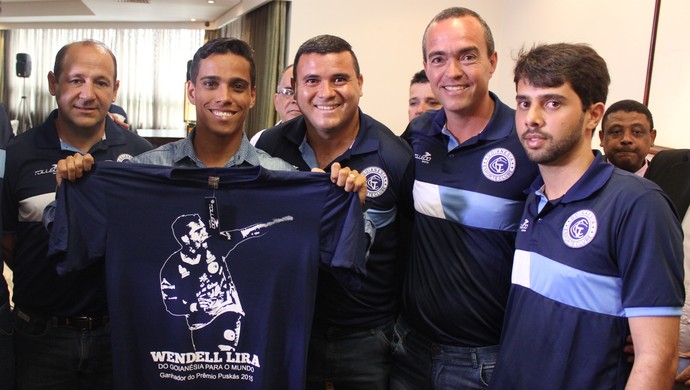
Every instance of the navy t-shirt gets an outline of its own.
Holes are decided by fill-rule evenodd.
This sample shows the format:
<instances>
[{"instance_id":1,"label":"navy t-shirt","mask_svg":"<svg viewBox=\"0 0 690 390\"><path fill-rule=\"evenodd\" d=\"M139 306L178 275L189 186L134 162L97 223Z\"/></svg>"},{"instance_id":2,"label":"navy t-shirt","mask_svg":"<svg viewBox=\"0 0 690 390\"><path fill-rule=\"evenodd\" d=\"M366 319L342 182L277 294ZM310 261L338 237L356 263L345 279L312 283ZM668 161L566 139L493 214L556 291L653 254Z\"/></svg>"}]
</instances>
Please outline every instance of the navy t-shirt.
<instances>
[{"instance_id":1,"label":"navy t-shirt","mask_svg":"<svg viewBox=\"0 0 690 390\"><path fill-rule=\"evenodd\" d=\"M365 241L361 206L355 193L347 193L330 182L327 174L271 171L262 168L196 169L163 167L150 165L97 163L93 172L82 180L61 186L51 238L51 254L64 257L57 270L64 274L105 257L108 295L112 329L114 378L115 388L174 388L303 389L306 356L319 267L328 268L344 283L356 281L365 268ZM218 183L216 190L208 183Z\"/></svg>"}]
</instances>

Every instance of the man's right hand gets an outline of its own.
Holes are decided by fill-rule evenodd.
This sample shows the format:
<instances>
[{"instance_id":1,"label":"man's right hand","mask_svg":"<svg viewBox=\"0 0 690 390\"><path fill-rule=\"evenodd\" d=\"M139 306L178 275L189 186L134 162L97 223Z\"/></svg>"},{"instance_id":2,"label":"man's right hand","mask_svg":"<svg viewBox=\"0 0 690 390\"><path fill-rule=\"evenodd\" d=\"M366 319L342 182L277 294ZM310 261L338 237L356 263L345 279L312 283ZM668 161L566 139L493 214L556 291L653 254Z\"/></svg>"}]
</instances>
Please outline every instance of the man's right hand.
<instances>
[{"instance_id":1,"label":"man's right hand","mask_svg":"<svg viewBox=\"0 0 690 390\"><path fill-rule=\"evenodd\" d=\"M74 155L58 161L57 166L56 177L57 185L59 186L63 179L74 181L77 179L82 177L85 172L89 172L92 168L94 161L93 157L88 153L84 155L76 152Z\"/></svg>"}]
</instances>

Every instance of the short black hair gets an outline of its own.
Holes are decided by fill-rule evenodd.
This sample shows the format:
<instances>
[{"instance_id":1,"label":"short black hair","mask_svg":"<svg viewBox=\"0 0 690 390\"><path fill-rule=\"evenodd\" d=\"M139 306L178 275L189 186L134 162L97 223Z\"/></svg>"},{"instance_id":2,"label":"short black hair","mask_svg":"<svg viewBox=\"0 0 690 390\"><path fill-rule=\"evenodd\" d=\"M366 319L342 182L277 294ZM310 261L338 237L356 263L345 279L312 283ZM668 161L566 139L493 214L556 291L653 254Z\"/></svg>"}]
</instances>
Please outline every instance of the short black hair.
<instances>
[{"instance_id":1,"label":"short black hair","mask_svg":"<svg viewBox=\"0 0 690 390\"><path fill-rule=\"evenodd\" d=\"M601 129L604 130L606 121L609 115L613 113L622 111L628 113L632 112L636 112L645 115L650 125L650 130L654 130L654 124L652 114L647 106L637 101L629 99L625 99L617 102L613 104L606 110L602 119L602 124Z\"/></svg>"},{"instance_id":2,"label":"short black hair","mask_svg":"<svg viewBox=\"0 0 690 390\"><path fill-rule=\"evenodd\" d=\"M314 53L320 54L339 53L347 51L351 54L354 64L356 76L360 77L360 69L358 60L350 44L340 37L329 35L319 35L306 41L299 47L295 56L294 63L293 76L296 80L296 71L299 60L302 55Z\"/></svg>"},{"instance_id":3,"label":"short black hair","mask_svg":"<svg viewBox=\"0 0 690 390\"><path fill-rule=\"evenodd\" d=\"M426 74L424 68L420 71L415 73L412 78L410 82L410 86L421 83L428 83L430 82Z\"/></svg>"},{"instance_id":4,"label":"short black hair","mask_svg":"<svg viewBox=\"0 0 690 390\"><path fill-rule=\"evenodd\" d=\"M190 79L195 84L198 73L201 60L205 59L214 54L226 54L231 53L245 58L250 63L250 81L252 87L256 86L256 69L254 59L254 51L249 44L239 39L233 38L219 38L209 41L199 48L194 55L190 69Z\"/></svg>"},{"instance_id":5,"label":"short black hair","mask_svg":"<svg viewBox=\"0 0 690 390\"><path fill-rule=\"evenodd\" d=\"M429 22L424 31L422 44L423 56L423 60L426 61L426 39L428 30L432 24L448 19L466 17L473 17L478 20L484 31L484 35L487 48L487 55L490 56L495 52L495 44L491 30L486 21L476 12L470 9L462 7L452 7L444 10L439 13Z\"/></svg>"},{"instance_id":6,"label":"short black hair","mask_svg":"<svg viewBox=\"0 0 690 390\"><path fill-rule=\"evenodd\" d=\"M568 82L580 99L583 111L587 110L591 105L599 102L605 103L607 98L610 79L606 63L602 57L598 55L596 51L586 44L557 43L538 45L527 51L523 48L520 52L514 70L514 81L516 86L520 80L534 86L552 88L561 86Z\"/></svg>"}]
</instances>

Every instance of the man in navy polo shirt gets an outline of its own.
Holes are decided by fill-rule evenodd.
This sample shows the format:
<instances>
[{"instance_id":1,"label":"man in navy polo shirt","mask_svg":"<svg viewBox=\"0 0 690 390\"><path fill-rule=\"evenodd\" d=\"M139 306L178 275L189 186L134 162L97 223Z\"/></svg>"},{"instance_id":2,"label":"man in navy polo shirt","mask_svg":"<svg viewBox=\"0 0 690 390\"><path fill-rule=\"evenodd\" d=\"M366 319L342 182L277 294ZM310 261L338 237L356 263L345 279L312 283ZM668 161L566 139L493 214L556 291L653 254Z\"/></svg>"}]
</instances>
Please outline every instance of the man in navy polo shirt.
<instances>
[{"instance_id":1,"label":"man in navy polo shirt","mask_svg":"<svg viewBox=\"0 0 690 390\"><path fill-rule=\"evenodd\" d=\"M367 257L367 277L358 291L346 290L328 272L320 271L314 324L310 343L307 373L307 389L341 388L356 389L387 389L391 362L389 342L398 310L399 275L403 267L405 235L410 222L400 212L411 208L410 198L413 162L410 148L386 127L359 109L363 80L357 59L349 43L337 36L321 35L308 40L301 45L295 56L293 81L296 100L303 116L265 131L256 143L257 147L306 171L315 168L326 169L335 163L355 169L366 176L368 215L376 227L376 236Z\"/></svg>"},{"instance_id":2,"label":"man in navy polo shirt","mask_svg":"<svg viewBox=\"0 0 690 390\"><path fill-rule=\"evenodd\" d=\"M434 94L442 104L443 110L431 110L412 121L406 131L415 159L414 206L414 239L411 257L403 285L402 312L397 324L391 385L395 389L485 389L495 364L509 287L515 234L524 205L524 191L537 175L537 167L528 160L515 133L514 112L489 90L488 84L496 67L497 59L491 31L485 21L473 11L465 8L449 8L436 15L426 28L423 41L424 67Z\"/></svg>"},{"instance_id":3,"label":"man in navy polo shirt","mask_svg":"<svg viewBox=\"0 0 690 390\"><path fill-rule=\"evenodd\" d=\"M510 294L498 363L491 384L495 389L670 389L676 373L679 318L684 300L682 231L668 198L656 184L606 163L599 152L590 150L593 132L603 115L610 80L605 61L589 46L568 44L540 45L520 54L514 71L517 90L516 122L521 142L531 160L538 163L541 177L533 183L517 235ZM634 363L629 363L623 350L628 334L632 334L635 347Z\"/></svg>"},{"instance_id":4,"label":"man in navy polo shirt","mask_svg":"<svg viewBox=\"0 0 690 390\"><path fill-rule=\"evenodd\" d=\"M112 386L110 335L103 264L98 264L66 277L59 277L52 262L47 259L48 235L41 222L44 207L55 198L55 173L58 160L74 153L91 153L96 160L126 160L152 148L151 144L135 134L114 124L107 115L109 107L115 99L118 87L116 58L101 42L83 41L66 45L57 54L53 71L48 74L50 93L56 97L58 109L52 112L44 123L21 134L8 147L2 205L3 231L3 249L14 276L14 303L16 375L18 389L39 389L108 388Z\"/></svg>"}]
</instances>

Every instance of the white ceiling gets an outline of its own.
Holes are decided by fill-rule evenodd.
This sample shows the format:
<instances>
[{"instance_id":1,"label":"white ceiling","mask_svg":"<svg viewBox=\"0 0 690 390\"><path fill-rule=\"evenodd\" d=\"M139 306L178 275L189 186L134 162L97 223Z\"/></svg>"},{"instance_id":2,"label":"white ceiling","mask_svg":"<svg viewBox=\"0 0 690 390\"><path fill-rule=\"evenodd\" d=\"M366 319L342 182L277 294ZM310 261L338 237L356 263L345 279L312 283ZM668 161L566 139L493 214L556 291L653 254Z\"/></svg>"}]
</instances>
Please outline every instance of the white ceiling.
<instances>
[{"instance_id":1,"label":"white ceiling","mask_svg":"<svg viewBox=\"0 0 690 390\"><path fill-rule=\"evenodd\" d=\"M253 7L257 1L253 0L215 0L212 4L207 0L0 0L0 27L17 24L25 24L92 23L112 22L121 23L198 23L203 24L208 21L210 28L216 28L232 19L229 15L237 14L232 8L247 8L241 3L250 3Z\"/></svg>"}]
</instances>

